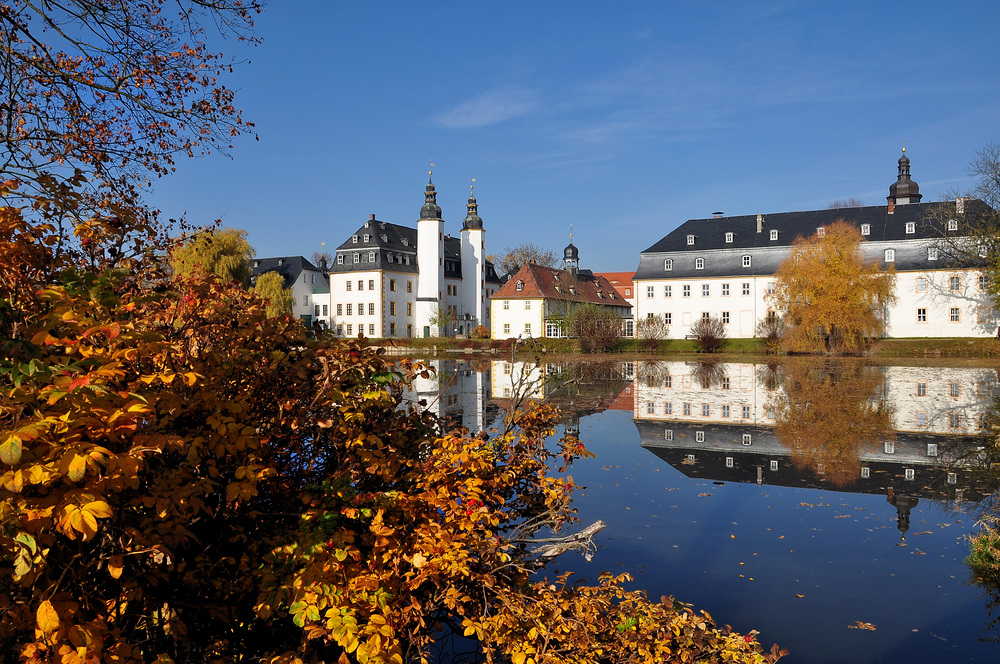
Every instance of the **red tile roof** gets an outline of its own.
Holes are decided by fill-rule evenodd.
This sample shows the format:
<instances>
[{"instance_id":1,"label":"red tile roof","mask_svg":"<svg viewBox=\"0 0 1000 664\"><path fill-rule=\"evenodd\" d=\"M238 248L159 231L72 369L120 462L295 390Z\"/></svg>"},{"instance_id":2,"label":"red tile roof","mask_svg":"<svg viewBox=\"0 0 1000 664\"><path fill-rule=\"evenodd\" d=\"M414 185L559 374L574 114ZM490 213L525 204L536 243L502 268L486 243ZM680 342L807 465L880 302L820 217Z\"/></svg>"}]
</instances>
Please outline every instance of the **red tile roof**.
<instances>
[{"instance_id":1,"label":"red tile roof","mask_svg":"<svg viewBox=\"0 0 1000 664\"><path fill-rule=\"evenodd\" d=\"M517 273L493 295L491 299L515 299L542 298L600 305L630 307L629 303L604 276L591 274L587 271L579 273L575 278L569 271L529 263L521 267ZM517 289L517 283L522 283L522 290Z\"/></svg>"}]
</instances>

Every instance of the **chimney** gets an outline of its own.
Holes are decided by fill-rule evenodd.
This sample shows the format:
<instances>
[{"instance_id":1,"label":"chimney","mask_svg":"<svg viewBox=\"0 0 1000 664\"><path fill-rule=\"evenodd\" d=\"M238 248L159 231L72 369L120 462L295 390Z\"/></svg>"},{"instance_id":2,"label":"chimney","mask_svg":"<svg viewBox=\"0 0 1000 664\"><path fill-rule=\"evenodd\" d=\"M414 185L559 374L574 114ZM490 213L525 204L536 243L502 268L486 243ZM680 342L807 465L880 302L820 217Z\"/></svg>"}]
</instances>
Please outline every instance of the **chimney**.
<instances>
[{"instance_id":1,"label":"chimney","mask_svg":"<svg viewBox=\"0 0 1000 664\"><path fill-rule=\"evenodd\" d=\"M715 211L717 212L713 212L713 217L716 218L721 218L724 216L724 212L720 211Z\"/></svg>"},{"instance_id":2,"label":"chimney","mask_svg":"<svg viewBox=\"0 0 1000 664\"><path fill-rule=\"evenodd\" d=\"M756 219L756 232L761 234L763 227L763 215L758 212Z\"/></svg>"},{"instance_id":3,"label":"chimney","mask_svg":"<svg viewBox=\"0 0 1000 664\"><path fill-rule=\"evenodd\" d=\"M895 203L894 199L890 198L888 201L888 214L894 214L894 211Z\"/></svg>"},{"instance_id":4,"label":"chimney","mask_svg":"<svg viewBox=\"0 0 1000 664\"><path fill-rule=\"evenodd\" d=\"M957 197L956 200L956 214L964 214L965 210L965 204L969 199L966 197Z\"/></svg>"},{"instance_id":5,"label":"chimney","mask_svg":"<svg viewBox=\"0 0 1000 664\"><path fill-rule=\"evenodd\" d=\"M376 218L374 213L371 213L370 216L370 221L375 221L375 217Z\"/></svg>"}]
</instances>

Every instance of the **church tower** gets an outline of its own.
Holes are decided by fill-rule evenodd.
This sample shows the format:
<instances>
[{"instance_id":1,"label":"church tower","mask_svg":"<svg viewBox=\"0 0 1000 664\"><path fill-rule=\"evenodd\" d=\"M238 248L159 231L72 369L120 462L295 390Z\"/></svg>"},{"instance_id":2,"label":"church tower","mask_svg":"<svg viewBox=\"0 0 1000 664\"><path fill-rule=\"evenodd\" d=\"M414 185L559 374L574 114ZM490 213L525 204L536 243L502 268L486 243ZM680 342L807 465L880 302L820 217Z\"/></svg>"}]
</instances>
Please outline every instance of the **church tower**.
<instances>
[{"instance_id":1,"label":"church tower","mask_svg":"<svg viewBox=\"0 0 1000 664\"><path fill-rule=\"evenodd\" d=\"M919 203L922 197L919 192L919 185L910 179L910 161L905 153L907 148L903 147L903 153L898 162L898 180L890 186L887 200L890 214L894 211L895 205L900 205L914 203Z\"/></svg>"},{"instance_id":2,"label":"church tower","mask_svg":"<svg viewBox=\"0 0 1000 664\"><path fill-rule=\"evenodd\" d=\"M441 216L441 209L436 202L436 191L431 179L432 172L429 172L429 181L425 190L425 202L421 209L417 225L417 265L418 269L416 310L417 336L428 337L441 336L441 328L431 320L438 315L441 304L441 291L444 280L444 222Z\"/></svg>"},{"instance_id":3,"label":"church tower","mask_svg":"<svg viewBox=\"0 0 1000 664\"><path fill-rule=\"evenodd\" d=\"M461 238L462 288L461 292L462 312L468 320L460 321L460 329L464 328L463 333L468 334L475 325L488 325L485 319L486 306L485 297L485 233L482 220L478 214L478 207L473 188L475 183L473 179L467 206L467 215L464 219Z\"/></svg>"}]
</instances>

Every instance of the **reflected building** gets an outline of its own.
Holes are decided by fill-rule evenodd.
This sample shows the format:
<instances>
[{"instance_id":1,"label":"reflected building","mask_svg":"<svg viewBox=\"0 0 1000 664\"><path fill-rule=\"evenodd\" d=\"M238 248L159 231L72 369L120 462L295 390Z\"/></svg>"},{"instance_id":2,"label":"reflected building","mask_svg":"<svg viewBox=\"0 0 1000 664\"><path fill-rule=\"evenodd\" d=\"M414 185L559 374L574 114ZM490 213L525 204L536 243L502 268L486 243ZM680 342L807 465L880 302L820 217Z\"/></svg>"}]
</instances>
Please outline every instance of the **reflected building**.
<instances>
[{"instance_id":1,"label":"reflected building","mask_svg":"<svg viewBox=\"0 0 1000 664\"><path fill-rule=\"evenodd\" d=\"M883 367L852 363L815 363L807 364L696 363L674 362L639 363L636 368L634 420L642 445L686 475L715 480L886 494L893 505L907 513L917 496L953 501L981 500L984 490L977 487L976 477L987 462L982 446L982 428L991 409L998 379L996 371L961 367Z\"/></svg>"},{"instance_id":2,"label":"reflected building","mask_svg":"<svg viewBox=\"0 0 1000 664\"><path fill-rule=\"evenodd\" d=\"M426 378L416 378L403 395L404 401L414 404L440 418L448 429L462 427L475 434L484 430L496 419L497 409L492 403L489 372L479 371L468 362L448 359L434 359L425 361L434 371Z\"/></svg>"}]
</instances>

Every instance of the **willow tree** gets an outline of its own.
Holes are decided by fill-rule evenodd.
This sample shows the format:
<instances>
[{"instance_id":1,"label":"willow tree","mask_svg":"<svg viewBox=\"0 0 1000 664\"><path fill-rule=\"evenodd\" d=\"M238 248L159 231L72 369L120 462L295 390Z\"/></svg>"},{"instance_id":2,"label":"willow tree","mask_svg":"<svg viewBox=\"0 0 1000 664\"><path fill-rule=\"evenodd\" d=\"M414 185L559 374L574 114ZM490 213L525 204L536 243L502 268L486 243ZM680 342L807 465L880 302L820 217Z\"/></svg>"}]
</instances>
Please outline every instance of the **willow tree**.
<instances>
[{"instance_id":1,"label":"willow tree","mask_svg":"<svg viewBox=\"0 0 1000 664\"><path fill-rule=\"evenodd\" d=\"M890 264L883 268L878 262L865 260L861 250L862 237L857 228L840 219L809 237L800 237L793 243L791 255L777 269L775 292L767 297L776 308L785 312L783 343L788 350L798 352L856 353L864 349L869 341L883 333L885 327L884 310L894 300L895 272Z\"/></svg>"},{"instance_id":2,"label":"willow tree","mask_svg":"<svg viewBox=\"0 0 1000 664\"><path fill-rule=\"evenodd\" d=\"M250 285L251 265L255 251L248 241L246 231L238 229L206 229L190 237L170 253L170 265L178 275L191 276L200 271L214 275L224 282L236 281L244 286Z\"/></svg>"},{"instance_id":3,"label":"willow tree","mask_svg":"<svg viewBox=\"0 0 1000 664\"><path fill-rule=\"evenodd\" d=\"M292 293L292 289L284 287L284 278L277 272L271 271L263 274L256 278L252 292L267 303L265 310L268 317L274 317L292 314L295 301Z\"/></svg>"}]
</instances>

